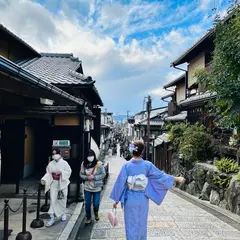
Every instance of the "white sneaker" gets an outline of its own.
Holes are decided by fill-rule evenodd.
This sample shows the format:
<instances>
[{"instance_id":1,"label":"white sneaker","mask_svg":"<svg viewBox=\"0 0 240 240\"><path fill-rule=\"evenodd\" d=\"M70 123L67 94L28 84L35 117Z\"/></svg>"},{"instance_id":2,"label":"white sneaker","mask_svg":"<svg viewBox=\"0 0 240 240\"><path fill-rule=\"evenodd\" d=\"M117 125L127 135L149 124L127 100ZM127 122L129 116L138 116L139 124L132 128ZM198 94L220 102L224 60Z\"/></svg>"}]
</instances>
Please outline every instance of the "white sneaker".
<instances>
[{"instance_id":1,"label":"white sneaker","mask_svg":"<svg viewBox=\"0 0 240 240\"><path fill-rule=\"evenodd\" d=\"M67 219L67 217L64 213L61 217L61 221L66 221Z\"/></svg>"},{"instance_id":2,"label":"white sneaker","mask_svg":"<svg viewBox=\"0 0 240 240\"><path fill-rule=\"evenodd\" d=\"M53 217L51 217L50 220L46 225L46 227L51 227L55 222L55 218Z\"/></svg>"}]
</instances>

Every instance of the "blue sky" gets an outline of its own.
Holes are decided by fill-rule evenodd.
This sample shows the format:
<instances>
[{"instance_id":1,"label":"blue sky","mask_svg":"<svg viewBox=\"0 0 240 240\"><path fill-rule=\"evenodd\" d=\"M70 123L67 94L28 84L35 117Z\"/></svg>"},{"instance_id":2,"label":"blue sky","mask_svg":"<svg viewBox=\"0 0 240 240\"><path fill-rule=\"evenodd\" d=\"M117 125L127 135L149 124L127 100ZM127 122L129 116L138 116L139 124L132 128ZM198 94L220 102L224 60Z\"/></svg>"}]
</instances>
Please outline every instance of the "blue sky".
<instances>
[{"instance_id":1,"label":"blue sky","mask_svg":"<svg viewBox=\"0 0 240 240\"><path fill-rule=\"evenodd\" d=\"M108 0L0 0L0 22L27 42L40 52L53 52L72 53L82 60L85 74L90 75L96 80L96 85L101 95L107 110L116 113L124 114L129 110L131 114L143 110L143 98L150 94L153 99L153 107L163 106L166 104L159 99L165 94L162 86L182 73L170 67L170 63L188 48L212 26L213 19L216 12L211 9L216 8L220 15L224 15L229 4L229 0Z\"/></svg>"}]
</instances>

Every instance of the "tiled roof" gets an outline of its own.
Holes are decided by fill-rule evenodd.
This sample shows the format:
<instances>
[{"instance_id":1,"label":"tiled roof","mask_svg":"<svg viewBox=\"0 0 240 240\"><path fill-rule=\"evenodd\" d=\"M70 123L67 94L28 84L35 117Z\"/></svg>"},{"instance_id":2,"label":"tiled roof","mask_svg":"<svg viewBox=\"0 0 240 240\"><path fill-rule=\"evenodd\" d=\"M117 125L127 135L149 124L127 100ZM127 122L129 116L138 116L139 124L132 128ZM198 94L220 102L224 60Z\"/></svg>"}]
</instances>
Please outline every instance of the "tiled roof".
<instances>
[{"instance_id":1,"label":"tiled roof","mask_svg":"<svg viewBox=\"0 0 240 240\"><path fill-rule=\"evenodd\" d=\"M200 102L205 102L216 97L216 92L212 92L208 91L206 92L205 92L201 94L192 96L180 102L179 105L183 107L193 104Z\"/></svg>"},{"instance_id":2,"label":"tiled roof","mask_svg":"<svg viewBox=\"0 0 240 240\"><path fill-rule=\"evenodd\" d=\"M182 112L176 115L167 117L164 119L165 121L170 122L184 121L186 119L187 115L187 111L182 111Z\"/></svg>"},{"instance_id":3,"label":"tiled roof","mask_svg":"<svg viewBox=\"0 0 240 240\"><path fill-rule=\"evenodd\" d=\"M174 86L181 82L185 80L186 74L187 73L185 73L181 75L167 84L163 86L164 89Z\"/></svg>"},{"instance_id":4,"label":"tiled roof","mask_svg":"<svg viewBox=\"0 0 240 240\"><path fill-rule=\"evenodd\" d=\"M39 78L32 74L28 72L15 63L1 56L0 57L0 70L5 73L16 77L20 80L25 82L35 87L37 87L53 94L52 96L57 95L57 96L68 100L69 101L73 102L73 103L82 105L84 103L84 99L77 98L68 93L61 89L49 83L43 79Z\"/></svg>"},{"instance_id":5,"label":"tiled roof","mask_svg":"<svg viewBox=\"0 0 240 240\"><path fill-rule=\"evenodd\" d=\"M171 92L171 93L164 95L161 99L163 100L171 97L174 96L175 92Z\"/></svg>"},{"instance_id":6,"label":"tiled roof","mask_svg":"<svg viewBox=\"0 0 240 240\"><path fill-rule=\"evenodd\" d=\"M41 57L23 61L18 63L22 68L40 78L52 84L65 84L78 85L93 84L94 82L91 77L82 74L75 71L78 69L81 63L78 58L74 58L72 54L61 54L43 53Z\"/></svg>"},{"instance_id":7,"label":"tiled roof","mask_svg":"<svg viewBox=\"0 0 240 240\"><path fill-rule=\"evenodd\" d=\"M164 122L162 119L163 118L152 118L154 119L150 119L150 125L153 126L162 126ZM147 125L147 119L144 120L139 123L139 125Z\"/></svg>"},{"instance_id":8,"label":"tiled roof","mask_svg":"<svg viewBox=\"0 0 240 240\"><path fill-rule=\"evenodd\" d=\"M166 107L160 107L162 108L158 108L151 110L150 115L150 119L154 118L161 115L162 114L167 111L168 108ZM136 119L136 114L134 118L135 118L135 123L134 125L140 124L141 126L142 122L143 122L147 120L147 112L142 112L145 113L143 118L139 119Z\"/></svg>"},{"instance_id":9,"label":"tiled roof","mask_svg":"<svg viewBox=\"0 0 240 240\"><path fill-rule=\"evenodd\" d=\"M164 109L159 109L152 111L151 110L150 117L151 125L162 125L163 122L161 117L159 116L167 110L167 108L162 108ZM139 121L135 121L135 125L139 124L140 125L145 125L147 122L147 117Z\"/></svg>"},{"instance_id":10,"label":"tiled roof","mask_svg":"<svg viewBox=\"0 0 240 240\"><path fill-rule=\"evenodd\" d=\"M163 133L163 134L157 137L154 141L154 147L158 147L157 146L162 144L164 142L170 142L169 138L169 134L165 133Z\"/></svg>"},{"instance_id":11,"label":"tiled roof","mask_svg":"<svg viewBox=\"0 0 240 240\"><path fill-rule=\"evenodd\" d=\"M161 113L167 109L166 105L165 107L152 108L151 110L151 114L156 112L159 113L160 112ZM147 111L145 110L140 112L139 112L134 115L135 116L141 115L145 113L147 114Z\"/></svg>"}]
</instances>

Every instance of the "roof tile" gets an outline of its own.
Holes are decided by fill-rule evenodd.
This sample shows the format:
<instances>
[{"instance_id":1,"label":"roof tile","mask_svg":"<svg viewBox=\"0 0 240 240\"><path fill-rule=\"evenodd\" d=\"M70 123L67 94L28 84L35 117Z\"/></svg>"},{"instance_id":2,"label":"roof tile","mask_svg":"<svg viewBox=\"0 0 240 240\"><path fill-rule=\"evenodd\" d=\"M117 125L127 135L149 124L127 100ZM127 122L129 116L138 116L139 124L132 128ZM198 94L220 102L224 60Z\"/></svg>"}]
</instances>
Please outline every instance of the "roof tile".
<instances>
[{"instance_id":1,"label":"roof tile","mask_svg":"<svg viewBox=\"0 0 240 240\"><path fill-rule=\"evenodd\" d=\"M38 77L46 80L47 82L55 84L77 84L75 85L91 84L94 82L91 77L89 77L75 71L78 66L80 62L78 58L74 58L72 54L50 54L45 53L39 58L30 59L29 61L25 61L18 63L22 68Z\"/></svg>"}]
</instances>

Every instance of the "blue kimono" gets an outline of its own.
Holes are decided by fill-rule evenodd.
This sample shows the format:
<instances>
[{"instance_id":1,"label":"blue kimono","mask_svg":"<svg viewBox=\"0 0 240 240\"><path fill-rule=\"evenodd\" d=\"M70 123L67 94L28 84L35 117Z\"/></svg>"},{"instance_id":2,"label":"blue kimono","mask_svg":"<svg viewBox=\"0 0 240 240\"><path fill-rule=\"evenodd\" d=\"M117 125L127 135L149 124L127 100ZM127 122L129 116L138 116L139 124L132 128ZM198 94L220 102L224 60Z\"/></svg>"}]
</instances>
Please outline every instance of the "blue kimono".
<instances>
[{"instance_id":1,"label":"blue kimono","mask_svg":"<svg viewBox=\"0 0 240 240\"><path fill-rule=\"evenodd\" d=\"M110 197L112 199L116 202L122 202L124 206L124 218L125 222L126 236L127 240L147 240L147 222L149 206L149 198L159 205L160 205L164 198L166 194L168 189L172 188L174 181L174 177L164 173L155 167L152 163L148 161L140 160L135 160L133 159L123 165L118 177L112 190ZM148 180L147 186L141 190L130 190L127 182L129 178L127 177L132 176L142 175L144 174Z\"/></svg>"}]
</instances>

